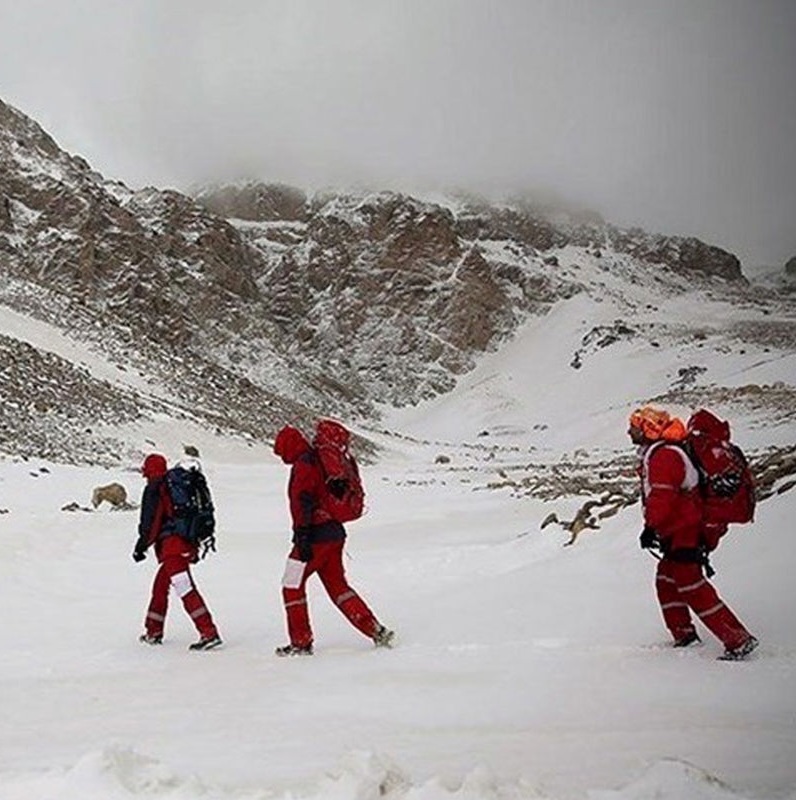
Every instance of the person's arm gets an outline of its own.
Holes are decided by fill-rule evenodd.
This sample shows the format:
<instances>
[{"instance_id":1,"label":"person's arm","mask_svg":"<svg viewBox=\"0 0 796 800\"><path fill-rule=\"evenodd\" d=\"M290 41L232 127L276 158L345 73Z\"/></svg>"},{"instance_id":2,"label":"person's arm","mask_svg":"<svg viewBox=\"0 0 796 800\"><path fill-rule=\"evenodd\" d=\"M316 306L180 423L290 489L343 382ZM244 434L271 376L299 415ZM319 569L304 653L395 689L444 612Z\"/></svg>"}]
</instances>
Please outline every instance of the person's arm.
<instances>
[{"instance_id":1,"label":"person's arm","mask_svg":"<svg viewBox=\"0 0 796 800\"><path fill-rule=\"evenodd\" d=\"M144 560L147 550L156 539L160 528L162 517L160 482L147 484L142 495L141 508L139 518L138 537L134 548L133 557L136 561Z\"/></svg>"},{"instance_id":2,"label":"person's arm","mask_svg":"<svg viewBox=\"0 0 796 800\"><path fill-rule=\"evenodd\" d=\"M306 528L312 524L313 516L319 505L317 478L318 479L317 469L311 464L299 459L292 467L289 489L290 506L293 528Z\"/></svg>"},{"instance_id":3,"label":"person's arm","mask_svg":"<svg viewBox=\"0 0 796 800\"><path fill-rule=\"evenodd\" d=\"M644 524L659 533L667 529L676 508L676 500L685 479L685 466L681 455L669 447L660 447L651 456L648 467L648 484L650 490L645 503Z\"/></svg>"}]
</instances>

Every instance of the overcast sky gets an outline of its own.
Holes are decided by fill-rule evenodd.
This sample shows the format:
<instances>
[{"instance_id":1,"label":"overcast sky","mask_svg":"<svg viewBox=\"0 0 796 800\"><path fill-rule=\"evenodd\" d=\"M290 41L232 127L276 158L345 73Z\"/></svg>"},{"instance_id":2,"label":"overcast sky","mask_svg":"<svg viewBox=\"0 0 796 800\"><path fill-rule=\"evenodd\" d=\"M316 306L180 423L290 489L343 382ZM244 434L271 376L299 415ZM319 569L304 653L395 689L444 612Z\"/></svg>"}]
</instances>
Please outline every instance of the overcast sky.
<instances>
[{"instance_id":1,"label":"overcast sky","mask_svg":"<svg viewBox=\"0 0 796 800\"><path fill-rule=\"evenodd\" d=\"M84 156L99 172L135 187L146 184L183 189L204 181L251 176L311 188L363 183L374 187L429 190L455 186L495 194L518 190L551 191L602 212L611 221L671 234L696 235L735 252L749 269L761 264L779 266L796 253L796 0L225 0L0 0L0 98L34 118L66 149Z\"/></svg>"}]
</instances>

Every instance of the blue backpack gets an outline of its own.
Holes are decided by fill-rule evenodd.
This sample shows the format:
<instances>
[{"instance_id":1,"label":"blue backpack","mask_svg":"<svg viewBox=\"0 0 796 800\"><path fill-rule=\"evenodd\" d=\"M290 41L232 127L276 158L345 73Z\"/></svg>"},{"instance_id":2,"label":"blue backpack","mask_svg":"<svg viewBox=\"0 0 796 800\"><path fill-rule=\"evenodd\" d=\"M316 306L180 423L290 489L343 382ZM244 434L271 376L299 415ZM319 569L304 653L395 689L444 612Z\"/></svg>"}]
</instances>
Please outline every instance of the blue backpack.
<instances>
[{"instance_id":1,"label":"blue backpack","mask_svg":"<svg viewBox=\"0 0 796 800\"><path fill-rule=\"evenodd\" d=\"M209 550L215 551L215 519L213 503L205 477L199 470L177 466L166 471L165 484L172 502L174 515L171 521L176 533L195 546L204 545L203 558Z\"/></svg>"}]
</instances>

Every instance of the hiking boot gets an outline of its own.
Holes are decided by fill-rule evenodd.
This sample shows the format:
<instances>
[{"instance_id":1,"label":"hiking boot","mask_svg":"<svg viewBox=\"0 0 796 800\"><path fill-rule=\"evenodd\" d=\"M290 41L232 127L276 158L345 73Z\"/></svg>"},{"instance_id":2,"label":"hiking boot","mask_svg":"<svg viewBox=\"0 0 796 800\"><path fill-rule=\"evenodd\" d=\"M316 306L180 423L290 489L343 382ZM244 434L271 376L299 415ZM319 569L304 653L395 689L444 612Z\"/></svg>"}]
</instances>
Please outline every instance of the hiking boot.
<instances>
[{"instance_id":1,"label":"hiking boot","mask_svg":"<svg viewBox=\"0 0 796 800\"><path fill-rule=\"evenodd\" d=\"M758 647L759 641L754 636L750 636L740 645L734 649L727 648L723 655L719 656L719 660L728 661L737 661L745 659L749 655Z\"/></svg>"},{"instance_id":2,"label":"hiking boot","mask_svg":"<svg viewBox=\"0 0 796 800\"><path fill-rule=\"evenodd\" d=\"M384 647L391 648L396 634L382 625L379 625L376 629L372 637L375 647Z\"/></svg>"},{"instance_id":3,"label":"hiking boot","mask_svg":"<svg viewBox=\"0 0 796 800\"><path fill-rule=\"evenodd\" d=\"M293 656L309 656L313 655L313 645L309 644L304 646L299 646L291 644L289 644L275 648L275 654L280 657Z\"/></svg>"},{"instance_id":4,"label":"hiking boot","mask_svg":"<svg viewBox=\"0 0 796 800\"><path fill-rule=\"evenodd\" d=\"M672 646L676 648L683 648L691 646L693 644L701 643L701 640L698 634L694 630L679 639L675 640Z\"/></svg>"},{"instance_id":5,"label":"hiking boot","mask_svg":"<svg viewBox=\"0 0 796 800\"><path fill-rule=\"evenodd\" d=\"M163 641L163 637L162 634L155 634L143 633L139 638L139 642L151 645L161 645Z\"/></svg>"},{"instance_id":6,"label":"hiking boot","mask_svg":"<svg viewBox=\"0 0 796 800\"><path fill-rule=\"evenodd\" d=\"M203 637L196 642L191 644L188 649L194 651L201 651L214 649L219 647L222 645L222 641L218 635Z\"/></svg>"}]
</instances>

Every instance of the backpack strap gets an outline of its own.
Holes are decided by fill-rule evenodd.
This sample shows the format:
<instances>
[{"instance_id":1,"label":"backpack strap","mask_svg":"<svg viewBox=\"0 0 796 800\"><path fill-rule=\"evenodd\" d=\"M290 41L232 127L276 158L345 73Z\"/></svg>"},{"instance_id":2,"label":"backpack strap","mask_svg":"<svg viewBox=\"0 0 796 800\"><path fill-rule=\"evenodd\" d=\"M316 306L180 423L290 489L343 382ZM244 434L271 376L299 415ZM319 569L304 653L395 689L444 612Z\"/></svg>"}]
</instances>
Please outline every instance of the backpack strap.
<instances>
[{"instance_id":1,"label":"backpack strap","mask_svg":"<svg viewBox=\"0 0 796 800\"><path fill-rule=\"evenodd\" d=\"M663 441L657 441L647 448L642 457L643 463L643 489L644 497L648 497L653 488L677 489L686 493L698 488L700 481L699 471L686 451L685 447L675 442ZM649 464L653 454L661 448L667 448L678 453L682 459L685 472L683 481L679 487L665 485L651 484L649 477Z\"/></svg>"}]
</instances>

